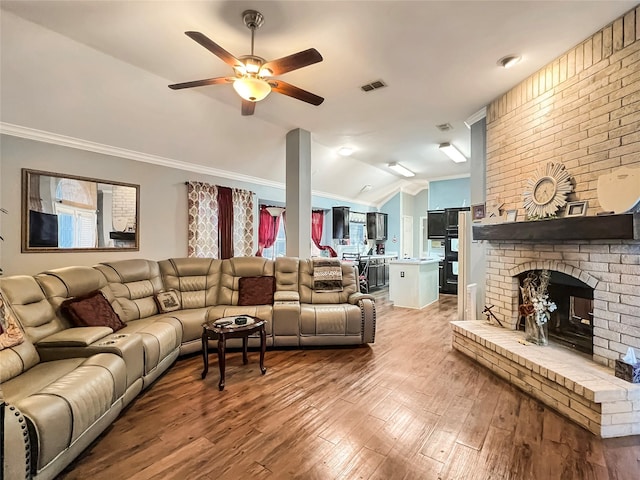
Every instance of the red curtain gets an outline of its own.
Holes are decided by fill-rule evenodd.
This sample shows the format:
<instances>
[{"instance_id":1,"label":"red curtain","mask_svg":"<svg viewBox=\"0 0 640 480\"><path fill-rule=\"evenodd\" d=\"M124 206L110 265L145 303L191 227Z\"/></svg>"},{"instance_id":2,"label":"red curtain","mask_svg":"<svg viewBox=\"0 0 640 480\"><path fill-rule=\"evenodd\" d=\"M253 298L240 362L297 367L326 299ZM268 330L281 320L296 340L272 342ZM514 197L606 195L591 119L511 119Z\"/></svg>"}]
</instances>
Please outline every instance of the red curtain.
<instances>
[{"instance_id":1,"label":"red curtain","mask_svg":"<svg viewBox=\"0 0 640 480\"><path fill-rule=\"evenodd\" d=\"M219 259L225 259L232 258L234 253L233 248L233 207L232 192L231 188L225 187L218 187L218 197L219 219L218 227L219 249Z\"/></svg>"},{"instance_id":2,"label":"red curtain","mask_svg":"<svg viewBox=\"0 0 640 480\"><path fill-rule=\"evenodd\" d=\"M275 243L279 227L280 220L280 216L272 216L265 205L261 205L259 215L258 246L258 251L256 252L256 256L261 257L264 249L269 248Z\"/></svg>"},{"instance_id":3,"label":"red curtain","mask_svg":"<svg viewBox=\"0 0 640 480\"><path fill-rule=\"evenodd\" d=\"M321 210L313 210L312 213L312 223L311 227L312 239L317 248L321 250L328 250L330 257L337 257L337 253L332 247L328 246L324 246L320 245L321 237L322 239L324 216L324 212Z\"/></svg>"}]
</instances>

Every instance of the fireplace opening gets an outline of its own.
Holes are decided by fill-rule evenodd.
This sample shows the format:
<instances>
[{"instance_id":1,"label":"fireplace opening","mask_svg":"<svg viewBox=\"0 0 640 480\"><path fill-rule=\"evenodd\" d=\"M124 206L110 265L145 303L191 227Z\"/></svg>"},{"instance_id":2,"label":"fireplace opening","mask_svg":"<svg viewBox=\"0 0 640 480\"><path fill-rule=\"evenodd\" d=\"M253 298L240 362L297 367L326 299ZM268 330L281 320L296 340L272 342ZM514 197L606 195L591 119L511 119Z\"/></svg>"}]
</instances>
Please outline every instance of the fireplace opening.
<instances>
[{"instance_id":1,"label":"fireplace opening","mask_svg":"<svg viewBox=\"0 0 640 480\"><path fill-rule=\"evenodd\" d=\"M593 289L579 279L557 271L552 271L548 288L549 299L556 304L557 310L551 313L548 328L549 339L584 353L593 354ZM524 272L518 276L520 285L529 272ZM519 322L519 329L524 331L524 317L520 317ZM520 304L522 304L522 297L520 296Z\"/></svg>"}]
</instances>

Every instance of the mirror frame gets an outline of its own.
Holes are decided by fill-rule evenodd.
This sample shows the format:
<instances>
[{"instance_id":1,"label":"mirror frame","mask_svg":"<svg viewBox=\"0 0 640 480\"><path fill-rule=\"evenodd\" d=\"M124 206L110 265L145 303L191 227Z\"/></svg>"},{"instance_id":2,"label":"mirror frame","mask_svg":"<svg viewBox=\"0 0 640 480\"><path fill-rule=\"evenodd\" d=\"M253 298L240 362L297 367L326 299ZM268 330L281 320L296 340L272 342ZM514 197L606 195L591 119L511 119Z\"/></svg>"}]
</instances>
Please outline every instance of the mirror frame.
<instances>
[{"instance_id":1,"label":"mirror frame","mask_svg":"<svg viewBox=\"0 0 640 480\"><path fill-rule=\"evenodd\" d=\"M22 168L22 198L21 219L22 253L48 253L79 252L86 252L107 251L111 252L130 251L139 251L140 235L140 185L114 181L74 175ZM96 247L74 248L46 247L35 247L29 246L29 177L34 174L75 180L121 186L134 188L136 193L135 238L134 237L135 245L132 247Z\"/></svg>"}]
</instances>

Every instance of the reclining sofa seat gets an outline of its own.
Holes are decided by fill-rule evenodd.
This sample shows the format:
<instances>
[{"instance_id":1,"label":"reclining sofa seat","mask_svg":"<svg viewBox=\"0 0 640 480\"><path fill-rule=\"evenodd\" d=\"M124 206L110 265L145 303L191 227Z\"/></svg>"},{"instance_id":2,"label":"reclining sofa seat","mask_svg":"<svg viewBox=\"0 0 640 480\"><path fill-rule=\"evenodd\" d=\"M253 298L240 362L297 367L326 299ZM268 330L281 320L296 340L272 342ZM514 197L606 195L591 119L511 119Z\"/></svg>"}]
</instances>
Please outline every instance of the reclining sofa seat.
<instances>
[{"instance_id":1,"label":"reclining sofa seat","mask_svg":"<svg viewBox=\"0 0 640 480\"><path fill-rule=\"evenodd\" d=\"M108 300L110 292L105 288L106 282L100 273L89 267L65 267L48 274L40 274L34 277L24 275L0 278L0 286L25 334L26 338L36 347L40 360L46 361L80 357L87 357L100 353L113 353L123 358L127 368L125 405L135 398L143 386L143 355L142 344L139 339L122 337L122 334L115 335L110 327L89 327L71 328L70 324L59 312L59 306L66 297L82 295L91 291L100 289ZM53 272L69 277L68 285L60 285Z\"/></svg>"},{"instance_id":2,"label":"reclining sofa seat","mask_svg":"<svg viewBox=\"0 0 640 480\"><path fill-rule=\"evenodd\" d=\"M217 304L220 275L223 260L208 258L195 258L173 258L158 262L164 286L167 290L171 289L176 291L180 300L181 309L171 313L182 325L183 334L180 349L180 355L200 351L202 347L201 339L202 331L202 325L207 319L207 314L210 307Z\"/></svg>"},{"instance_id":3,"label":"reclining sofa seat","mask_svg":"<svg viewBox=\"0 0 640 480\"><path fill-rule=\"evenodd\" d=\"M245 277L255 277L274 276L274 264L272 260L261 257L234 257L222 261L217 304L211 307L207 314L207 320L214 320L228 316L241 315L250 315L267 321L266 330L266 346L273 346L273 304L263 305L238 305L240 278ZM227 344L232 347L240 347L242 339L230 339ZM259 346L259 338L252 336L248 342L248 346Z\"/></svg>"},{"instance_id":4,"label":"reclining sofa seat","mask_svg":"<svg viewBox=\"0 0 640 480\"><path fill-rule=\"evenodd\" d=\"M39 355L45 360L75 357L85 357L101 352L114 353L124 358L127 369L127 386L137 383L126 403L132 400L149 382L144 383L148 371L154 369L144 364L149 358L145 353L145 347L142 336L128 334L125 328L114 333L110 327L102 326L98 327L76 327L62 329L52 335L35 340ZM93 268L84 266L73 266L49 270L34 277L59 320L66 326L71 327L60 311L60 306L65 300L82 296L99 289L116 312L119 307L111 290L102 274ZM29 339L34 340L33 336Z\"/></svg>"},{"instance_id":5,"label":"reclining sofa seat","mask_svg":"<svg viewBox=\"0 0 640 480\"><path fill-rule=\"evenodd\" d=\"M123 334L136 333L141 336L144 348L145 358L144 387L148 386L175 361L179 354L183 334L182 323L172 314L160 314L154 296L164 289L161 278L158 262L140 259L132 259L113 262L104 262L93 267L103 274L112 293L115 298L114 309L120 318L127 326L117 332Z\"/></svg>"},{"instance_id":6,"label":"reclining sofa seat","mask_svg":"<svg viewBox=\"0 0 640 480\"><path fill-rule=\"evenodd\" d=\"M35 347L25 334L25 340L18 345L0 350L0 394L6 402L4 424L0 425L4 430L4 460L1 473L8 479L18 478L53 479L113 422L122 410L127 396L127 367L122 357L109 353L101 353L85 358L71 358L42 362Z\"/></svg>"},{"instance_id":7,"label":"reclining sofa seat","mask_svg":"<svg viewBox=\"0 0 640 480\"><path fill-rule=\"evenodd\" d=\"M314 290L314 264L312 259L300 259L299 264L300 326L300 345L343 345L369 343L374 343L375 325L375 309L373 297L367 294L360 293L357 267L348 262L341 263L343 290L332 292L321 292Z\"/></svg>"}]
</instances>

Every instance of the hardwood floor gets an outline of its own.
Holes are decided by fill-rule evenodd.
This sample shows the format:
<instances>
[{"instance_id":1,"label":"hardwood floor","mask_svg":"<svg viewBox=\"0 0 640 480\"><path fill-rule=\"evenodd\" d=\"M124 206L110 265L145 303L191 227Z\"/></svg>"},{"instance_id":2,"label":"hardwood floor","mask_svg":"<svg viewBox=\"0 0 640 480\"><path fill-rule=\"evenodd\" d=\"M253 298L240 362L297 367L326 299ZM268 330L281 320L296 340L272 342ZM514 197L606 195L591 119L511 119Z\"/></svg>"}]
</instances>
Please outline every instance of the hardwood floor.
<instances>
[{"instance_id":1,"label":"hardwood floor","mask_svg":"<svg viewBox=\"0 0 640 480\"><path fill-rule=\"evenodd\" d=\"M257 351L250 352L248 365L243 367L241 352L228 353L226 390L219 392L216 359L212 354L209 376L201 381L202 360L199 354L180 359L168 372L130 405L117 421L58 478L69 479L319 479L385 479L485 479L639 480L640 476L640 437L601 440L516 389L450 347L449 321L456 316L456 296L442 296L438 303L419 311L392 307L384 292L377 294L378 324L375 344L365 347L266 351L266 376L260 376Z\"/></svg>"}]
</instances>

